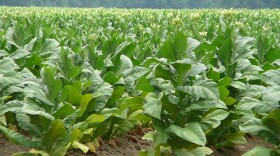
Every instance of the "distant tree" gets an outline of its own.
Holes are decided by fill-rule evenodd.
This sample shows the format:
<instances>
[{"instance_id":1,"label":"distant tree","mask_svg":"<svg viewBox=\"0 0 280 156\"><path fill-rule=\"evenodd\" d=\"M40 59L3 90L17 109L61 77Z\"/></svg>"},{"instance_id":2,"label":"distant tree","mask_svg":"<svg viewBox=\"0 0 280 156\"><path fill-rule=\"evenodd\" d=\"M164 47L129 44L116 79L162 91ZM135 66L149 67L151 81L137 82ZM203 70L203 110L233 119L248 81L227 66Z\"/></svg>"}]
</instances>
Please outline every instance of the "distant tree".
<instances>
[{"instance_id":1,"label":"distant tree","mask_svg":"<svg viewBox=\"0 0 280 156\"><path fill-rule=\"evenodd\" d=\"M172 8L176 9L181 8L280 8L280 0L0 0L0 5L13 6L47 6L70 7L110 7L131 8Z\"/></svg>"}]
</instances>

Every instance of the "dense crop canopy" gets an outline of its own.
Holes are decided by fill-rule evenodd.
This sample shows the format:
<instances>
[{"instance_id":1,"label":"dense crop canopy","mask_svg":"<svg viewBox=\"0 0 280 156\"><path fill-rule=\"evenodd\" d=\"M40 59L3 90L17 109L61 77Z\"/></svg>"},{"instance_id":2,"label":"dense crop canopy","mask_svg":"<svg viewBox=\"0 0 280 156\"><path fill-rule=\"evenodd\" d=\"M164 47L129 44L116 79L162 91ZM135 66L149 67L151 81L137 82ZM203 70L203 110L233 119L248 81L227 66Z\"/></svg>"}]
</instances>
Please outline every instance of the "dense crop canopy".
<instances>
[{"instance_id":1,"label":"dense crop canopy","mask_svg":"<svg viewBox=\"0 0 280 156\"><path fill-rule=\"evenodd\" d=\"M261 153L280 154L280 104L280 73L279 20L280 12L276 10L157 10L141 9L133 10L111 9L8 8L1 6L0 26L0 130L13 142L33 149L30 153L46 156L61 156L66 154L68 149L75 148L85 152L96 152L96 142L100 137L109 140L118 135L124 134L139 126L152 126L154 130L143 137L154 141L154 148L146 151L141 151L138 155L160 155L165 154L183 156L187 155L202 156L212 154L210 147L221 148L230 147L247 142L244 134L248 133L259 136L269 143L276 145L275 149L266 149L258 146L244 156Z\"/></svg>"}]
</instances>

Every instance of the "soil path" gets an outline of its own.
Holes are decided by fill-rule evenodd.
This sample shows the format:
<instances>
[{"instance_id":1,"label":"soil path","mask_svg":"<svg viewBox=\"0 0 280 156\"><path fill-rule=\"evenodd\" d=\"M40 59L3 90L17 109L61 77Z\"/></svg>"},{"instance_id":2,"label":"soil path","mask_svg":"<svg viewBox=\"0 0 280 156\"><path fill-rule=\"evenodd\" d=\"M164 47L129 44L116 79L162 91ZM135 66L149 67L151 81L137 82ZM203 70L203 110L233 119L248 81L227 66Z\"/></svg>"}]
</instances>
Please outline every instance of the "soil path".
<instances>
[{"instance_id":1,"label":"soil path","mask_svg":"<svg viewBox=\"0 0 280 156\"><path fill-rule=\"evenodd\" d=\"M109 143L103 143L102 147L97 150L97 154L90 153L88 154L83 154L82 152L76 151L69 151L67 155L68 156L123 156L137 156L137 154L139 150L148 149L152 147L152 143L148 141L144 140L142 140L140 135L125 135L125 136L118 138L113 141ZM243 145L239 145L233 148L229 148L217 151L213 151L215 152L210 156L240 156L248 151L252 149L256 146L261 146L271 148L273 148L273 146L264 142L264 141L257 137L250 137L252 138L247 138L247 143ZM6 139L2 137L0 137L0 156L9 156L13 154L13 153L20 152L28 151L29 150L25 148L14 144L10 142Z\"/></svg>"}]
</instances>

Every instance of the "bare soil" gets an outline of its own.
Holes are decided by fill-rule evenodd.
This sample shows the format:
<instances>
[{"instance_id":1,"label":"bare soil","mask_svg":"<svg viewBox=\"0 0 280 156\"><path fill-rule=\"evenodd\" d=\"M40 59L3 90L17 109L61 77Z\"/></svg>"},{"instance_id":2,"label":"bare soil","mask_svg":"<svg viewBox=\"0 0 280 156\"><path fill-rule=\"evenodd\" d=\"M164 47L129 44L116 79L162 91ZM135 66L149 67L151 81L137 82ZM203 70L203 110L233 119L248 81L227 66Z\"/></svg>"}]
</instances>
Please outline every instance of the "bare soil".
<instances>
[{"instance_id":1,"label":"bare soil","mask_svg":"<svg viewBox=\"0 0 280 156\"><path fill-rule=\"evenodd\" d=\"M246 144L238 145L232 148L228 148L219 150L215 150L211 156L242 156L240 155L244 154L252 149L257 146L259 146L274 149L272 148L276 148L272 145L267 143L263 140L258 137L254 136L253 136L245 138L247 139L247 143Z\"/></svg>"},{"instance_id":2,"label":"bare soil","mask_svg":"<svg viewBox=\"0 0 280 156\"><path fill-rule=\"evenodd\" d=\"M153 144L149 141L141 139L142 135L134 135L128 134L110 141L108 142L104 142L100 143L103 144L97 149L97 153L89 153L85 154L79 151L74 150L70 150L67 155L68 156L137 156L138 151L145 149L147 149L152 148ZM257 137L248 137L247 139L247 143L243 145L239 145L235 147L231 148L222 149L218 151L217 150L210 156L240 156L248 151L252 149L256 146L261 146L269 148L275 147L265 142L259 138ZM17 152L24 152L28 151L28 149L18 145L16 145L10 142L5 138L4 137L0 137L0 156L9 156Z\"/></svg>"},{"instance_id":3,"label":"bare soil","mask_svg":"<svg viewBox=\"0 0 280 156\"><path fill-rule=\"evenodd\" d=\"M26 152L27 150L27 148L17 145L14 144L8 141L7 139L0 136L0 156L9 156L15 153L20 152Z\"/></svg>"}]
</instances>

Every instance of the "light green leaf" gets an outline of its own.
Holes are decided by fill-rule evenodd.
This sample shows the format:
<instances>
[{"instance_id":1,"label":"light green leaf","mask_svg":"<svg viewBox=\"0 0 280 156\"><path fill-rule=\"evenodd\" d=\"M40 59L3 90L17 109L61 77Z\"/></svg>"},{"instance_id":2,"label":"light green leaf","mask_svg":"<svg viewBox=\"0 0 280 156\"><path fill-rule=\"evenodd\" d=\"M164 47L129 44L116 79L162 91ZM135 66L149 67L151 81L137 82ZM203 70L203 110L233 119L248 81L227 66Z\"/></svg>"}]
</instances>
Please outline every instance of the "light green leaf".
<instances>
[{"instance_id":1,"label":"light green leaf","mask_svg":"<svg viewBox=\"0 0 280 156\"><path fill-rule=\"evenodd\" d=\"M270 149L265 148L258 146L256 147L253 148L253 149L246 153L241 156L271 156L272 152L272 150Z\"/></svg>"},{"instance_id":2,"label":"light green leaf","mask_svg":"<svg viewBox=\"0 0 280 156\"><path fill-rule=\"evenodd\" d=\"M151 93L147 95L145 99L148 102L144 104L143 108L145 113L155 118L160 119L161 119L161 114L162 104L161 99L163 95L163 93L158 94L160 95L153 94L155 93Z\"/></svg>"},{"instance_id":3,"label":"light green leaf","mask_svg":"<svg viewBox=\"0 0 280 156\"><path fill-rule=\"evenodd\" d=\"M209 89L203 86L183 86L185 87L180 86L176 88L178 89L178 90L183 92L186 93L187 93L196 97L198 97L206 99L218 100L218 98L216 94L214 93Z\"/></svg>"},{"instance_id":4,"label":"light green leaf","mask_svg":"<svg viewBox=\"0 0 280 156\"><path fill-rule=\"evenodd\" d=\"M55 79L55 70L50 67L49 68L45 67L41 72L41 76L43 81L47 87L48 88L48 92L50 100L51 100L53 103L56 97L57 97L59 93L62 89L62 84L61 80L57 79Z\"/></svg>"},{"instance_id":5,"label":"light green leaf","mask_svg":"<svg viewBox=\"0 0 280 156\"><path fill-rule=\"evenodd\" d=\"M82 131L85 131L88 127L88 126L97 124L102 122L107 118L101 115L95 114L93 114L90 116L84 121L80 123L78 123L73 126L74 128L77 127Z\"/></svg>"},{"instance_id":6,"label":"light green leaf","mask_svg":"<svg viewBox=\"0 0 280 156\"><path fill-rule=\"evenodd\" d=\"M81 117L87 108L89 102L92 98L92 95L90 94L86 94L81 97L81 101L78 109L80 110L78 114L77 113L77 117Z\"/></svg>"},{"instance_id":7,"label":"light green leaf","mask_svg":"<svg viewBox=\"0 0 280 156\"><path fill-rule=\"evenodd\" d=\"M171 125L168 129L169 132L172 133L173 133L179 137L185 140L198 145L205 146L206 142L206 138L204 133L201 127L198 123L189 123L191 124L187 124L184 128L174 125Z\"/></svg>"},{"instance_id":8,"label":"light green leaf","mask_svg":"<svg viewBox=\"0 0 280 156\"><path fill-rule=\"evenodd\" d=\"M83 153L87 153L89 150L89 149L86 145L82 144L77 141L74 141L72 145L74 148L82 150Z\"/></svg>"},{"instance_id":9,"label":"light green leaf","mask_svg":"<svg viewBox=\"0 0 280 156\"><path fill-rule=\"evenodd\" d=\"M0 105L0 115L4 115L2 114L9 112L17 113L22 111L22 109L23 105L25 104L19 101L15 100L16 101L11 101L3 105Z\"/></svg>"},{"instance_id":10,"label":"light green leaf","mask_svg":"<svg viewBox=\"0 0 280 156\"><path fill-rule=\"evenodd\" d=\"M22 112L23 112L27 114L34 115L40 115L45 117L50 120L55 120L55 118L43 108L39 106L41 104L38 104L34 101L31 99L27 99L25 104L24 104L22 108Z\"/></svg>"},{"instance_id":11,"label":"light green leaf","mask_svg":"<svg viewBox=\"0 0 280 156\"><path fill-rule=\"evenodd\" d=\"M65 156L70 146L70 144L67 144L67 145L55 148L55 149L52 153L51 155L56 156Z\"/></svg>"},{"instance_id":12,"label":"light green leaf","mask_svg":"<svg viewBox=\"0 0 280 156\"><path fill-rule=\"evenodd\" d=\"M136 89L141 91L148 92L153 92L154 90L155 89L151 86L149 81L144 77L140 78L136 84Z\"/></svg>"},{"instance_id":13,"label":"light green leaf","mask_svg":"<svg viewBox=\"0 0 280 156\"><path fill-rule=\"evenodd\" d=\"M224 100L225 99L227 98L230 93L228 89L223 86L218 86L219 91L220 95L220 99Z\"/></svg>"},{"instance_id":14,"label":"light green leaf","mask_svg":"<svg viewBox=\"0 0 280 156\"><path fill-rule=\"evenodd\" d=\"M208 113L201 119L202 124L209 129L210 128L214 128L218 127L221 123L221 121L225 119L229 114L227 111L221 109L217 109L219 110L212 111Z\"/></svg>"},{"instance_id":15,"label":"light green leaf","mask_svg":"<svg viewBox=\"0 0 280 156\"><path fill-rule=\"evenodd\" d=\"M40 142L32 141L28 139L22 135L20 135L20 134L1 125L0 126L0 131L1 131L6 135L7 135L10 140L11 141L17 144L22 145L29 148L42 148L42 144Z\"/></svg>"},{"instance_id":16,"label":"light green leaf","mask_svg":"<svg viewBox=\"0 0 280 156\"><path fill-rule=\"evenodd\" d=\"M267 116L262 119L263 124L264 124L277 134L280 134L280 111L279 109L275 109L271 111ZM279 136L280 138L280 135ZM279 141L280 143L280 140Z\"/></svg>"},{"instance_id":17,"label":"light green leaf","mask_svg":"<svg viewBox=\"0 0 280 156\"><path fill-rule=\"evenodd\" d=\"M119 75L124 75L129 74L132 70L133 65L131 61L127 56L123 55L121 55L120 58L121 62L119 66L117 68L116 75L121 76Z\"/></svg>"},{"instance_id":18,"label":"light green leaf","mask_svg":"<svg viewBox=\"0 0 280 156\"><path fill-rule=\"evenodd\" d=\"M162 46L157 53L157 56L161 58L165 58L171 61L175 61L177 60L175 47L174 46L172 42L167 40Z\"/></svg>"},{"instance_id":19,"label":"light green leaf","mask_svg":"<svg viewBox=\"0 0 280 156\"><path fill-rule=\"evenodd\" d=\"M176 33L174 41L174 45L176 52L176 56L177 54L176 58L177 60L180 59L184 58L184 57L186 54L187 46L188 48L187 38L183 32L177 32L177 35Z\"/></svg>"},{"instance_id":20,"label":"light green leaf","mask_svg":"<svg viewBox=\"0 0 280 156\"><path fill-rule=\"evenodd\" d=\"M210 148L206 147L196 147L198 148L190 149L176 149L174 152L176 156L204 156L209 155L213 152L212 151Z\"/></svg>"},{"instance_id":21,"label":"light green leaf","mask_svg":"<svg viewBox=\"0 0 280 156\"><path fill-rule=\"evenodd\" d=\"M58 54L59 50L60 52L59 42L55 41L57 40L51 39L46 39L43 45L40 50L39 54L42 56L47 56L53 54Z\"/></svg>"},{"instance_id":22,"label":"light green leaf","mask_svg":"<svg viewBox=\"0 0 280 156\"><path fill-rule=\"evenodd\" d=\"M278 48L272 48L274 47L270 48L267 52L265 56L266 61L270 63L271 63L277 60L278 59L280 59L280 55L279 51L280 49Z\"/></svg>"},{"instance_id":23,"label":"light green leaf","mask_svg":"<svg viewBox=\"0 0 280 156\"><path fill-rule=\"evenodd\" d=\"M197 40L189 37L188 40L188 44L187 53L190 53L198 47L201 43Z\"/></svg>"},{"instance_id":24,"label":"light green leaf","mask_svg":"<svg viewBox=\"0 0 280 156\"><path fill-rule=\"evenodd\" d=\"M9 57L15 60L24 58L30 54L30 52L26 50L22 49L18 49L13 53L12 53Z\"/></svg>"},{"instance_id":25,"label":"light green leaf","mask_svg":"<svg viewBox=\"0 0 280 156\"><path fill-rule=\"evenodd\" d=\"M46 148L46 151L49 152L51 151L53 147L59 139L64 138L65 138L66 134L66 130L64 126L64 124L62 120L56 120L54 121L53 121L45 135L44 136L43 135L42 142Z\"/></svg>"}]
</instances>

